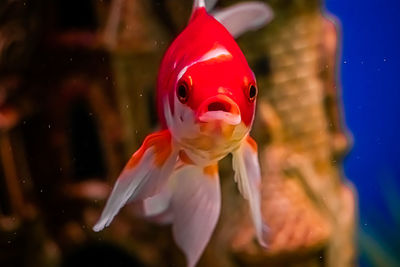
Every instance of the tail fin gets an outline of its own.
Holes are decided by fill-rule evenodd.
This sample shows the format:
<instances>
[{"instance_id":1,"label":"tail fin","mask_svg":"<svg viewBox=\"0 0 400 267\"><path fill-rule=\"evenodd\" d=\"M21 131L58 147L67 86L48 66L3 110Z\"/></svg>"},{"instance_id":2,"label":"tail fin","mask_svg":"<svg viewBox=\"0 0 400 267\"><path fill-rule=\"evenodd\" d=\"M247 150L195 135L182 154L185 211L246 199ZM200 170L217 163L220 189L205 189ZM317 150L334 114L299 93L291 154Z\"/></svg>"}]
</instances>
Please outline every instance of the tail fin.
<instances>
[{"instance_id":1,"label":"tail fin","mask_svg":"<svg viewBox=\"0 0 400 267\"><path fill-rule=\"evenodd\" d=\"M171 178L175 180L171 199L172 223L173 236L177 244L183 251L186 256L187 262L187 267L194 267L201 256L210 239L219 218L221 201L219 178L217 165L211 166L204 168L193 165L185 165L176 171Z\"/></svg>"},{"instance_id":2,"label":"tail fin","mask_svg":"<svg viewBox=\"0 0 400 267\"><path fill-rule=\"evenodd\" d=\"M273 19L273 11L266 3L258 1L249 2L239 3L223 9L211 13L235 38L248 31L252 30L256 30L262 27L268 23Z\"/></svg>"},{"instance_id":3,"label":"tail fin","mask_svg":"<svg viewBox=\"0 0 400 267\"><path fill-rule=\"evenodd\" d=\"M204 9L208 12L223 25L231 33L234 38L238 37L247 31L256 30L267 24L273 19L274 15L272 10L266 3L259 1L252 1L235 4L229 7L222 9L213 10L218 0L194 0L193 5L192 13L190 21L194 18L197 11Z\"/></svg>"}]
</instances>

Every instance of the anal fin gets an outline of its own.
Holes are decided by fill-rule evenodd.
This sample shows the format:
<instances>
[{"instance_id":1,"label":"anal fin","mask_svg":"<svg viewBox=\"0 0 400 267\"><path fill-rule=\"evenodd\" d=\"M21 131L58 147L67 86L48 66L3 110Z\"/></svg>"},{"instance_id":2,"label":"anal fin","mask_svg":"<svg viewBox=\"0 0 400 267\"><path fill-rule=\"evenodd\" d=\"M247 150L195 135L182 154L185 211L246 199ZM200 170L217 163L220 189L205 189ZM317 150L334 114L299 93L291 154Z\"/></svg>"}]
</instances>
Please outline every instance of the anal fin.
<instances>
[{"instance_id":1,"label":"anal fin","mask_svg":"<svg viewBox=\"0 0 400 267\"><path fill-rule=\"evenodd\" d=\"M205 168L193 165L185 165L175 171L172 179L173 187L172 188L173 192L170 206L173 216L172 222L173 226L173 233L175 240L178 245L185 253L187 260L187 266L191 267L195 266L206 246L216 226L220 212L221 200L218 170L217 164Z\"/></svg>"}]
</instances>

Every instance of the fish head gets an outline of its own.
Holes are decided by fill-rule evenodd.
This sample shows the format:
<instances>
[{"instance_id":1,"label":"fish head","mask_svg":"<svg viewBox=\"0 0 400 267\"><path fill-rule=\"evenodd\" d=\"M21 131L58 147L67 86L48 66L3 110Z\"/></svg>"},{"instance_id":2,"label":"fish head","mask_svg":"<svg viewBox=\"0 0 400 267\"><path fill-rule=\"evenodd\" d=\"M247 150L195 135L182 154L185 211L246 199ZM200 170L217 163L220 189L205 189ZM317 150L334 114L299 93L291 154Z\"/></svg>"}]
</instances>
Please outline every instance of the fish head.
<instances>
[{"instance_id":1,"label":"fish head","mask_svg":"<svg viewBox=\"0 0 400 267\"><path fill-rule=\"evenodd\" d=\"M203 9L199 9L193 16L188 26L175 40L167 51L161 65L158 82L158 95L162 113L161 118L177 139L187 139L191 137L201 135L211 139L242 140L250 130L254 119L257 91L256 79L239 47L230 33L216 20Z\"/></svg>"},{"instance_id":2,"label":"fish head","mask_svg":"<svg viewBox=\"0 0 400 267\"><path fill-rule=\"evenodd\" d=\"M257 93L257 87L255 77L247 64L235 58L229 50L221 44L216 44L198 60L188 68L184 68L178 76L177 79L174 93L179 105L186 107L192 110L195 114L196 122L203 123L219 120L228 124L235 125L243 123L250 128L254 116L255 104Z\"/></svg>"}]
</instances>

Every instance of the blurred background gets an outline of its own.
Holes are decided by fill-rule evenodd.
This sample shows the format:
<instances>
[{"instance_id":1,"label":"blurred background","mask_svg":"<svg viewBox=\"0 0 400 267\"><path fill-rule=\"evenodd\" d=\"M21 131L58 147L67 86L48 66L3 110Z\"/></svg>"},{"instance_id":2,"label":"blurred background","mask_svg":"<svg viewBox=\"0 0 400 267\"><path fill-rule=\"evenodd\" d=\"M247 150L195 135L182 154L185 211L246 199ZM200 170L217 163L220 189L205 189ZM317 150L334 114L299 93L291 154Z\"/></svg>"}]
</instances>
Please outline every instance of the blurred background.
<instances>
[{"instance_id":1,"label":"blurred background","mask_svg":"<svg viewBox=\"0 0 400 267\"><path fill-rule=\"evenodd\" d=\"M159 226L137 217L129 206L120 212L109 228L99 233L94 233L91 228L99 216L112 185L128 158L139 146L146 135L158 127L154 100L156 76L162 55L170 43L185 26L190 15L192 2L187 0L25 0L3 0L0 6L0 266L184 266L184 257L174 243L168 226ZM256 75L260 90L256 120L252 134L258 142L263 173L263 216L270 228L269 250L262 250L255 242L246 204L236 190L229 158L220 163L223 198L222 214L216 230L198 266L400 266L400 165L398 140L400 125L399 91L395 80L399 68L400 38L397 16L400 3L394 0L379 2L371 0L268 0L274 14L274 20L263 28L239 37L238 42ZM219 0L214 10L222 9L242 1Z\"/></svg>"},{"instance_id":2,"label":"blurred background","mask_svg":"<svg viewBox=\"0 0 400 267\"><path fill-rule=\"evenodd\" d=\"M398 154L400 150L400 145L397 139L400 135L400 109L396 100L400 94L395 79L398 73L400 53L398 49L400 43L399 26L396 10L400 9L400 3L396 1L384 1L379 3L375 1L349 1L325 0L325 8L340 20L342 35L342 47L340 63L342 91L346 123L353 137L353 147L344 162L345 172L348 178L353 182L357 189L359 202L359 231L358 242L362 266L398 266L400 262L399 253L400 249L399 236L400 210L399 206L400 196L400 160Z\"/></svg>"}]
</instances>

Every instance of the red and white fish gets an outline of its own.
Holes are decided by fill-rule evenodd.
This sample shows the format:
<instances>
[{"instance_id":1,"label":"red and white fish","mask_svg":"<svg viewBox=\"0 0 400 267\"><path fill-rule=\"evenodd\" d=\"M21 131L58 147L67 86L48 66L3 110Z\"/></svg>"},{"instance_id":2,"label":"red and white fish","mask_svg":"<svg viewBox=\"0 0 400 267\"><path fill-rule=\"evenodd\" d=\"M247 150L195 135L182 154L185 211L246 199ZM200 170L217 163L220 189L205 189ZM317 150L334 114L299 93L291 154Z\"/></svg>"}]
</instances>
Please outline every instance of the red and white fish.
<instances>
[{"instance_id":1,"label":"red and white fish","mask_svg":"<svg viewBox=\"0 0 400 267\"><path fill-rule=\"evenodd\" d=\"M240 49L233 38L248 30L259 28L272 18L272 12L263 2L243 2L209 16L204 0L195 0L192 15L187 26L171 45L163 58L158 76L157 91L157 100L159 116L163 130L148 135L139 150L135 152L122 172L115 185L99 220L93 229L99 231L108 226L121 208L128 202L138 202L143 204L145 215L150 217L157 216L172 224L173 235L178 246L184 251L189 266L195 266L209 240L219 217L221 201L218 167L217 162L232 152L233 157L234 178L243 196L248 200L259 243L264 246L264 227L261 216L260 205L260 169L258 160L256 143L249 135L254 117L257 93L256 79ZM209 10L217 1L208 1Z\"/></svg>"}]
</instances>

